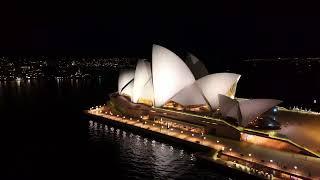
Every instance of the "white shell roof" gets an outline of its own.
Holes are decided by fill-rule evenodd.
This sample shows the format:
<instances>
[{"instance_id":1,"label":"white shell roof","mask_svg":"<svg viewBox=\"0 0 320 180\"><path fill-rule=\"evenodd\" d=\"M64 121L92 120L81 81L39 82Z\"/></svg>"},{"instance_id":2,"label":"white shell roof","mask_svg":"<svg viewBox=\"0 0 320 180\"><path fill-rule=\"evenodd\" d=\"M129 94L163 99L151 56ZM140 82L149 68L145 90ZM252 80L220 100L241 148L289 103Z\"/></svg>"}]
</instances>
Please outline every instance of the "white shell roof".
<instances>
[{"instance_id":1,"label":"white shell roof","mask_svg":"<svg viewBox=\"0 0 320 180\"><path fill-rule=\"evenodd\" d=\"M137 64L135 73L134 78L133 94L132 98L132 102L137 103L140 97L141 98L146 98L146 96L149 96L148 98L152 98L153 101L153 97L149 97L152 95L153 95L152 78L151 66L150 62L149 62L145 60L139 60ZM149 84L146 89L147 82Z\"/></svg>"},{"instance_id":2,"label":"white shell roof","mask_svg":"<svg viewBox=\"0 0 320 180\"><path fill-rule=\"evenodd\" d=\"M203 62L200 61L197 57L190 53L189 52L186 58L186 61L185 61L187 65L192 72L196 80L197 79L201 78L209 74L207 69L203 63Z\"/></svg>"},{"instance_id":3,"label":"white shell roof","mask_svg":"<svg viewBox=\"0 0 320 180\"><path fill-rule=\"evenodd\" d=\"M133 89L134 81L131 81L121 92L120 94L125 95L132 97L132 91Z\"/></svg>"},{"instance_id":4,"label":"white shell roof","mask_svg":"<svg viewBox=\"0 0 320 180\"><path fill-rule=\"evenodd\" d=\"M122 91L123 89L129 82L133 80L135 75L135 71L132 69L128 69L126 70L121 70L119 74L118 83L118 93L122 94L121 93L121 89Z\"/></svg>"},{"instance_id":5,"label":"white shell roof","mask_svg":"<svg viewBox=\"0 0 320 180\"><path fill-rule=\"evenodd\" d=\"M241 120L241 113L238 101L227 96L219 94L218 97L219 97L220 111L222 115L222 116L227 117L231 117L238 120Z\"/></svg>"},{"instance_id":6,"label":"white shell roof","mask_svg":"<svg viewBox=\"0 0 320 180\"><path fill-rule=\"evenodd\" d=\"M167 49L161 46L157 45L153 45L152 54L152 71L154 90L154 94L155 106L161 106L165 104L171 98L177 93L184 88L194 83L195 79L192 73L185 63L174 53Z\"/></svg>"},{"instance_id":7,"label":"white shell roof","mask_svg":"<svg viewBox=\"0 0 320 180\"><path fill-rule=\"evenodd\" d=\"M241 125L245 127L246 126L253 120L272 108L272 107L276 106L282 102L282 101L274 99L252 99L248 100L243 100L239 101L239 104L242 116L242 120Z\"/></svg>"},{"instance_id":8,"label":"white shell roof","mask_svg":"<svg viewBox=\"0 0 320 180\"><path fill-rule=\"evenodd\" d=\"M144 87L144 88L142 92L143 95L140 97L142 98L150 100L153 102L154 102L154 92L152 79L150 76L150 78Z\"/></svg>"},{"instance_id":9,"label":"white shell roof","mask_svg":"<svg viewBox=\"0 0 320 180\"><path fill-rule=\"evenodd\" d=\"M274 99L245 99L237 100L223 95L219 95L220 106L220 110L221 114L225 117L232 117L238 120L241 126L246 127L250 122L256 118L261 116L261 115L282 102L282 101Z\"/></svg>"},{"instance_id":10,"label":"white shell roof","mask_svg":"<svg viewBox=\"0 0 320 180\"><path fill-rule=\"evenodd\" d=\"M196 81L197 85L199 86L207 100L208 100L212 109L217 109L219 106L219 101L218 96L219 94L226 95L227 95L234 85L236 83L237 83L241 76L242 75L231 73L217 73L215 74L208 75L204 77L203 77Z\"/></svg>"},{"instance_id":11,"label":"white shell roof","mask_svg":"<svg viewBox=\"0 0 320 180\"><path fill-rule=\"evenodd\" d=\"M206 101L203 96L201 89L194 83L194 84L188 86L183 89L176 94L171 100L176 102L184 106L193 105L205 105L207 104Z\"/></svg>"}]
</instances>

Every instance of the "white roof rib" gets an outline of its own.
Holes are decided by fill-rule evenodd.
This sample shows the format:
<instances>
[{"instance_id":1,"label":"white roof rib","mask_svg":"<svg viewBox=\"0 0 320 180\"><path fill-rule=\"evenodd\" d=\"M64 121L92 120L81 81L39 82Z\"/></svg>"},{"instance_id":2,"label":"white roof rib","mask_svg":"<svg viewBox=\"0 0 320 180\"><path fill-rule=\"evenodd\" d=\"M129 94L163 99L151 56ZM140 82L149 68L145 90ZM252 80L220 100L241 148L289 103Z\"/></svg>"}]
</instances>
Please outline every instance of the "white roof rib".
<instances>
[{"instance_id":1,"label":"white roof rib","mask_svg":"<svg viewBox=\"0 0 320 180\"><path fill-rule=\"evenodd\" d=\"M202 91L204 95L209 102L212 109L217 109L219 106L219 102L218 95L220 94L230 96L234 96L235 92L235 87L241 76L242 75L231 73L217 73L215 74L208 75L206 76L201 78L196 82Z\"/></svg>"}]
</instances>

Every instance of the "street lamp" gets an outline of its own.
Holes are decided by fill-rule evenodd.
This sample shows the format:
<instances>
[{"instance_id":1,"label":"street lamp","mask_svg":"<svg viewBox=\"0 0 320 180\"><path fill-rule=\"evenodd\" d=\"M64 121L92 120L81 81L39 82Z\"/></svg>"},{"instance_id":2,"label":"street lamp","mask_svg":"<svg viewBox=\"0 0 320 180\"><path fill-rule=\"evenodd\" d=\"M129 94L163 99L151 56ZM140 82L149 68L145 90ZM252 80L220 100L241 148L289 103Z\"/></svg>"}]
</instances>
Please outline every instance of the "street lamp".
<instances>
[{"instance_id":1,"label":"street lamp","mask_svg":"<svg viewBox=\"0 0 320 180\"><path fill-rule=\"evenodd\" d=\"M253 159L252 158L252 154L250 153L248 154L250 158L251 163Z\"/></svg>"}]
</instances>

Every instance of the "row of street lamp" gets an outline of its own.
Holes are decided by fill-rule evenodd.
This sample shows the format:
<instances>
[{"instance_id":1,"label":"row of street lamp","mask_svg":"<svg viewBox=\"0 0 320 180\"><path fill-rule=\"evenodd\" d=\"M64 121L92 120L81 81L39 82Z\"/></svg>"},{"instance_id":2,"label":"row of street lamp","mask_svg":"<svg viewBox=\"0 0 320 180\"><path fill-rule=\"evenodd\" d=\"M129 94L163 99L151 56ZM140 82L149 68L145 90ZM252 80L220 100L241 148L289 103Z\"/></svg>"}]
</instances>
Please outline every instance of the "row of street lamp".
<instances>
[{"instance_id":1,"label":"row of street lamp","mask_svg":"<svg viewBox=\"0 0 320 180\"><path fill-rule=\"evenodd\" d=\"M90 110L95 110L93 109L97 110L103 106L100 106L102 105L90 108ZM250 153L249 152L248 156L251 157L251 162L252 160L252 156L254 156ZM222 152L223 150L224 152L225 148L223 145L221 148ZM270 163L274 163L274 160L270 159L269 161ZM205 141L206 138L203 134L202 132L202 136ZM299 168L296 166L292 167L296 170ZM179 132L182 134L184 134L184 131L182 130ZM192 133L191 136L194 137L195 135L196 134ZM232 148L227 149L231 152L232 150ZM218 140L215 142L220 143L220 141ZM122 118L124 119L127 117L123 116ZM139 118L138 120L137 118L137 122L140 122ZM145 122L144 120L144 124L147 124L146 120ZM175 129L171 128L170 130L172 131ZM114 116L113 115L113 113L112 115L110 110L110 115ZM152 126L155 126L155 123L153 123ZM161 129L165 127L163 126L161 126ZM142 118L144 117L140 116L141 119L144 119ZM119 117L119 115L116 115L116 117ZM132 120L132 118L128 118L131 120ZM98 112L101 113L101 110ZM108 113L106 112L105 112L106 114Z\"/></svg>"}]
</instances>

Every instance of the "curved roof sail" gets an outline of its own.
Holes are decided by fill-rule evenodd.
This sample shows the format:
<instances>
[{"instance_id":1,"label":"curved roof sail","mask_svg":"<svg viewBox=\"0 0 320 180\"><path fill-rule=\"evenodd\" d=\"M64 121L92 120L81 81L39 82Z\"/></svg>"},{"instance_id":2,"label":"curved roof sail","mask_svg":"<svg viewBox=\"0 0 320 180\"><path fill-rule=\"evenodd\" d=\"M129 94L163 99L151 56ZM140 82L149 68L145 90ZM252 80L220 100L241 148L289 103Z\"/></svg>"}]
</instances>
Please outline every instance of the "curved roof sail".
<instances>
[{"instance_id":1,"label":"curved roof sail","mask_svg":"<svg viewBox=\"0 0 320 180\"><path fill-rule=\"evenodd\" d=\"M241 120L240 124L245 127L253 120L258 117L272 108L276 106L282 102L281 100L271 99L252 99L248 100L240 100L239 103L240 108L242 116L242 120Z\"/></svg>"},{"instance_id":2,"label":"curved roof sail","mask_svg":"<svg viewBox=\"0 0 320 180\"><path fill-rule=\"evenodd\" d=\"M135 73L134 78L133 94L132 98L132 102L137 103L140 97L141 98L151 98L152 102L153 101L153 97L150 97L152 93L153 96L152 77L151 66L150 62L149 62L145 60L139 60L137 64ZM146 89L147 82L148 83L149 83L147 87Z\"/></svg>"},{"instance_id":3,"label":"curved roof sail","mask_svg":"<svg viewBox=\"0 0 320 180\"><path fill-rule=\"evenodd\" d=\"M132 69L127 69L125 70L121 70L119 74L118 83L118 93L121 94L121 92L125 86L126 86L133 80L135 75L135 71Z\"/></svg>"},{"instance_id":4,"label":"curved roof sail","mask_svg":"<svg viewBox=\"0 0 320 180\"><path fill-rule=\"evenodd\" d=\"M217 73L215 74L208 75L204 77L203 77L196 81L197 85L199 86L207 100L208 100L212 109L217 109L219 106L219 100L218 95L220 94L232 97L234 97L236 85L239 80L241 76L242 75L231 73Z\"/></svg>"},{"instance_id":5,"label":"curved roof sail","mask_svg":"<svg viewBox=\"0 0 320 180\"><path fill-rule=\"evenodd\" d=\"M126 95L132 97L132 93L134 84L134 80L132 80L128 85L124 87L120 94L122 95Z\"/></svg>"},{"instance_id":6,"label":"curved roof sail","mask_svg":"<svg viewBox=\"0 0 320 180\"><path fill-rule=\"evenodd\" d=\"M195 79L192 73L184 62L176 54L165 48L161 46L157 45L153 45L152 54L152 73L154 89L154 96L155 106L161 106L163 105L178 92L184 88L194 83Z\"/></svg>"},{"instance_id":7,"label":"curved roof sail","mask_svg":"<svg viewBox=\"0 0 320 180\"><path fill-rule=\"evenodd\" d=\"M197 57L190 53L188 53L186 59L186 64L192 72L196 80L203 77L209 74L207 69L203 63L203 62L198 59Z\"/></svg>"},{"instance_id":8,"label":"curved roof sail","mask_svg":"<svg viewBox=\"0 0 320 180\"><path fill-rule=\"evenodd\" d=\"M205 105L207 104L206 101L203 96L201 89L194 83L194 84L188 86L183 89L176 94L171 100L176 102L184 106L195 105Z\"/></svg>"},{"instance_id":9,"label":"curved roof sail","mask_svg":"<svg viewBox=\"0 0 320 180\"><path fill-rule=\"evenodd\" d=\"M227 96L220 94L218 95L219 99L220 108L219 108L222 115L222 116L226 117L230 117L235 119L239 121L241 121L242 117L238 101Z\"/></svg>"},{"instance_id":10,"label":"curved roof sail","mask_svg":"<svg viewBox=\"0 0 320 180\"><path fill-rule=\"evenodd\" d=\"M237 119L240 125L244 127L245 127L252 121L263 114L268 111L282 102L283 101L272 99L245 99L239 100L233 99L227 96L219 94L220 111L223 117L231 117Z\"/></svg>"}]
</instances>

